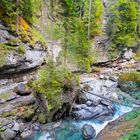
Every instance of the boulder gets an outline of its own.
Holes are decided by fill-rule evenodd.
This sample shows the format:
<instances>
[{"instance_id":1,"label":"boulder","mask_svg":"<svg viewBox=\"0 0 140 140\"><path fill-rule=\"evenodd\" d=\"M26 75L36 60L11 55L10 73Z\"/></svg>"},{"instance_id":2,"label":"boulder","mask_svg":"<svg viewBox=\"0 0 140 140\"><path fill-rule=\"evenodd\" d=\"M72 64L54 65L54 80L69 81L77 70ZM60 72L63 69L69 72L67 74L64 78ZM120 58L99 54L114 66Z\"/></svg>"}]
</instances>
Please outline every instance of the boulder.
<instances>
[{"instance_id":1,"label":"boulder","mask_svg":"<svg viewBox=\"0 0 140 140\"><path fill-rule=\"evenodd\" d=\"M14 90L17 94L22 96L26 95L30 95L28 94L32 93L32 89L28 87L28 86L23 83L21 83L17 85L18 86L14 88Z\"/></svg>"},{"instance_id":2,"label":"boulder","mask_svg":"<svg viewBox=\"0 0 140 140\"><path fill-rule=\"evenodd\" d=\"M89 124L85 124L82 128L82 135L85 140L94 139L96 135L96 132L93 126Z\"/></svg>"},{"instance_id":3,"label":"boulder","mask_svg":"<svg viewBox=\"0 0 140 140\"><path fill-rule=\"evenodd\" d=\"M32 130L27 130L29 131L22 132L20 135L22 139L26 139L30 137L32 137L30 136L34 133L33 132Z\"/></svg>"},{"instance_id":4,"label":"boulder","mask_svg":"<svg viewBox=\"0 0 140 140\"><path fill-rule=\"evenodd\" d=\"M127 60L131 60L133 58L133 54L132 49L127 50L126 48L126 50L123 57L124 58Z\"/></svg>"},{"instance_id":5,"label":"boulder","mask_svg":"<svg viewBox=\"0 0 140 140\"><path fill-rule=\"evenodd\" d=\"M79 104L81 105L75 104L73 107L72 116L77 120L85 120L99 118L103 116L112 115L114 110L113 107L114 106L109 106L101 104L97 106L88 106L85 104Z\"/></svg>"},{"instance_id":6,"label":"boulder","mask_svg":"<svg viewBox=\"0 0 140 140\"><path fill-rule=\"evenodd\" d=\"M20 125L16 122L15 122L13 127L12 130L18 132L20 129Z\"/></svg>"},{"instance_id":7,"label":"boulder","mask_svg":"<svg viewBox=\"0 0 140 140\"><path fill-rule=\"evenodd\" d=\"M110 76L109 79L110 80L114 82L118 82L118 77L116 76Z\"/></svg>"},{"instance_id":8,"label":"boulder","mask_svg":"<svg viewBox=\"0 0 140 140\"><path fill-rule=\"evenodd\" d=\"M17 133L14 131L10 129L8 129L3 133L2 138L5 140L13 140L16 136Z\"/></svg>"}]
</instances>

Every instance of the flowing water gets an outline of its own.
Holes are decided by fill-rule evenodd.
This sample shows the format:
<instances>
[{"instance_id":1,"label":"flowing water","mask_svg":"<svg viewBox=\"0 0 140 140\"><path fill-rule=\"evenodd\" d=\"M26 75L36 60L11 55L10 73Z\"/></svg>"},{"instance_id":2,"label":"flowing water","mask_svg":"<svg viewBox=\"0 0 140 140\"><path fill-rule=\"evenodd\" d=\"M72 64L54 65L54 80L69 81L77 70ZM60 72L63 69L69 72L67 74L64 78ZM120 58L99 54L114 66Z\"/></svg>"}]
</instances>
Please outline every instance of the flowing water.
<instances>
[{"instance_id":1,"label":"flowing water","mask_svg":"<svg viewBox=\"0 0 140 140\"><path fill-rule=\"evenodd\" d=\"M81 133L82 127L85 124L90 124L95 128L96 132L97 135L102 129L104 129L107 124L112 121L115 120L124 114L128 112L132 111L132 108L126 106L115 104L114 105L116 109L116 111L112 119L108 121L103 122L103 121L101 122L96 120L92 120L76 121L71 120L67 121L63 121L62 125L61 127L56 129L51 132L39 132L39 131L35 133L34 138L30 139L31 140L83 140L82 135L82 131Z\"/></svg>"}]
</instances>

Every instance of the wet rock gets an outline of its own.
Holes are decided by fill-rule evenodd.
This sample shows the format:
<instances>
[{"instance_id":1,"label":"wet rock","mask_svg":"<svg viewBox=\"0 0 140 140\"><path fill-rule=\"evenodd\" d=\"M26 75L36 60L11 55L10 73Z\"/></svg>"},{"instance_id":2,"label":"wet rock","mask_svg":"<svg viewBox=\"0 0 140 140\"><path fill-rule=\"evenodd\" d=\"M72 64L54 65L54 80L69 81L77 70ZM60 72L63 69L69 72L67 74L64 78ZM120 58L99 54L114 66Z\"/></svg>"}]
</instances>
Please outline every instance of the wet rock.
<instances>
[{"instance_id":1,"label":"wet rock","mask_svg":"<svg viewBox=\"0 0 140 140\"><path fill-rule=\"evenodd\" d=\"M2 138L5 140L13 140L15 138L16 134L16 132L10 129L8 129L2 134Z\"/></svg>"},{"instance_id":2,"label":"wet rock","mask_svg":"<svg viewBox=\"0 0 140 140\"><path fill-rule=\"evenodd\" d=\"M110 81L112 80L107 80L104 85L105 87L109 88L114 87L114 88L118 86L118 83L116 82Z\"/></svg>"},{"instance_id":3,"label":"wet rock","mask_svg":"<svg viewBox=\"0 0 140 140\"><path fill-rule=\"evenodd\" d=\"M86 104L87 106L91 106L93 103L91 101L87 101Z\"/></svg>"},{"instance_id":4,"label":"wet rock","mask_svg":"<svg viewBox=\"0 0 140 140\"><path fill-rule=\"evenodd\" d=\"M34 131L39 131L40 129L40 124L37 123L33 125L32 128Z\"/></svg>"},{"instance_id":5,"label":"wet rock","mask_svg":"<svg viewBox=\"0 0 140 140\"><path fill-rule=\"evenodd\" d=\"M101 99L96 96L86 92L87 93L81 93L81 95L79 97L79 103L83 104L87 102L87 101L91 101L94 106L97 106L99 104L100 100Z\"/></svg>"},{"instance_id":6,"label":"wet rock","mask_svg":"<svg viewBox=\"0 0 140 140\"><path fill-rule=\"evenodd\" d=\"M110 76L109 79L110 80L114 82L118 82L118 77L116 76Z\"/></svg>"},{"instance_id":7,"label":"wet rock","mask_svg":"<svg viewBox=\"0 0 140 140\"><path fill-rule=\"evenodd\" d=\"M32 137L30 136L34 133L33 132L32 130L27 130L29 131L22 132L20 135L22 139L26 139L30 137Z\"/></svg>"},{"instance_id":8,"label":"wet rock","mask_svg":"<svg viewBox=\"0 0 140 140\"><path fill-rule=\"evenodd\" d=\"M73 108L72 115L75 119L80 120L85 120L99 118L103 116L105 116L113 114L113 106L99 105L94 107L92 106L88 106L84 104L79 105L75 104Z\"/></svg>"},{"instance_id":9,"label":"wet rock","mask_svg":"<svg viewBox=\"0 0 140 140\"><path fill-rule=\"evenodd\" d=\"M99 79L105 79L107 78L103 75L99 75Z\"/></svg>"},{"instance_id":10,"label":"wet rock","mask_svg":"<svg viewBox=\"0 0 140 140\"><path fill-rule=\"evenodd\" d=\"M85 140L94 139L96 135L96 132L93 126L89 124L85 124L82 128L82 135Z\"/></svg>"},{"instance_id":11,"label":"wet rock","mask_svg":"<svg viewBox=\"0 0 140 140\"><path fill-rule=\"evenodd\" d=\"M21 83L17 85L18 86L14 88L14 90L17 94L22 96L25 95L30 95L28 94L32 93L32 89L28 87L28 86L23 83Z\"/></svg>"},{"instance_id":12,"label":"wet rock","mask_svg":"<svg viewBox=\"0 0 140 140\"><path fill-rule=\"evenodd\" d=\"M20 129L20 125L16 122L15 122L13 127L12 130L18 132Z\"/></svg>"},{"instance_id":13,"label":"wet rock","mask_svg":"<svg viewBox=\"0 0 140 140\"><path fill-rule=\"evenodd\" d=\"M99 102L102 104L106 106L112 106L112 103L109 101L103 100L103 99Z\"/></svg>"}]
</instances>

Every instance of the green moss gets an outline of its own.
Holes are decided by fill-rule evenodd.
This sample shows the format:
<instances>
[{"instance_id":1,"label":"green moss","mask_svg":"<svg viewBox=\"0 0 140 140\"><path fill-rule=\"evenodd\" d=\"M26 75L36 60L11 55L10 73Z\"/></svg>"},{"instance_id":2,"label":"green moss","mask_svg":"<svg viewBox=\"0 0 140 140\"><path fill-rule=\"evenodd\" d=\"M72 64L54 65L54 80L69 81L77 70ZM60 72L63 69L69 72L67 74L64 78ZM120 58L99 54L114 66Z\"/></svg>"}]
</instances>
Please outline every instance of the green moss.
<instances>
[{"instance_id":1,"label":"green moss","mask_svg":"<svg viewBox=\"0 0 140 140\"><path fill-rule=\"evenodd\" d=\"M0 115L0 117L4 117L15 116L17 114L17 110L14 110L10 112L5 112Z\"/></svg>"},{"instance_id":2,"label":"green moss","mask_svg":"<svg viewBox=\"0 0 140 140\"><path fill-rule=\"evenodd\" d=\"M22 55L25 54L26 51L25 46L18 46L18 53Z\"/></svg>"},{"instance_id":3,"label":"green moss","mask_svg":"<svg viewBox=\"0 0 140 140\"><path fill-rule=\"evenodd\" d=\"M6 58L9 51L10 50L12 50L14 48L8 45L2 44L0 44L0 53L1 51L0 60L0 67L1 67L6 64Z\"/></svg>"},{"instance_id":4,"label":"green moss","mask_svg":"<svg viewBox=\"0 0 140 140\"><path fill-rule=\"evenodd\" d=\"M34 109L29 107L23 114L23 115L20 117L26 121L31 121L35 114L35 113Z\"/></svg>"},{"instance_id":5,"label":"green moss","mask_svg":"<svg viewBox=\"0 0 140 140\"><path fill-rule=\"evenodd\" d=\"M139 59L140 61L140 47L137 51L135 56L134 59L138 61Z\"/></svg>"},{"instance_id":6,"label":"green moss","mask_svg":"<svg viewBox=\"0 0 140 140\"><path fill-rule=\"evenodd\" d=\"M38 116L38 120L41 124L45 124L47 122L47 118L46 113L40 113Z\"/></svg>"},{"instance_id":7,"label":"green moss","mask_svg":"<svg viewBox=\"0 0 140 140\"><path fill-rule=\"evenodd\" d=\"M39 31L38 32L35 28L31 28L33 29L30 29L30 31L25 31L19 32L20 37L23 42L27 43L28 42L31 47L34 47L36 43L40 43L44 48L47 48L47 44L46 41Z\"/></svg>"},{"instance_id":8,"label":"green moss","mask_svg":"<svg viewBox=\"0 0 140 140\"><path fill-rule=\"evenodd\" d=\"M40 42L43 46L44 47L48 48L47 47L46 40L45 39L41 34L40 32L33 28L32 31L32 39L35 43L34 44L37 42Z\"/></svg>"},{"instance_id":9,"label":"green moss","mask_svg":"<svg viewBox=\"0 0 140 140\"><path fill-rule=\"evenodd\" d=\"M9 99L9 94L11 93L4 93L0 94L0 99L4 99L5 100Z\"/></svg>"},{"instance_id":10,"label":"green moss","mask_svg":"<svg viewBox=\"0 0 140 140\"><path fill-rule=\"evenodd\" d=\"M16 39L10 39L7 44L12 46L16 46L21 43L21 40L18 38L14 38Z\"/></svg>"}]
</instances>

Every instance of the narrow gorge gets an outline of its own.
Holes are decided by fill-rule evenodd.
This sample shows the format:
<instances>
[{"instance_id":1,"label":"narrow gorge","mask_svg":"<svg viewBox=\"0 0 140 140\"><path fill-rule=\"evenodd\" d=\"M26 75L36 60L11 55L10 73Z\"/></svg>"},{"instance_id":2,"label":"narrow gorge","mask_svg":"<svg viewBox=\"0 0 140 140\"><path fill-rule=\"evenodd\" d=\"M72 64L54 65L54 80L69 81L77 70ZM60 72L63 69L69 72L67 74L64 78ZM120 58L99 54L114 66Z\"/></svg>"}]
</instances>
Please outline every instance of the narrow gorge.
<instances>
[{"instance_id":1,"label":"narrow gorge","mask_svg":"<svg viewBox=\"0 0 140 140\"><path fill-rule=\"evenodd\" d=\"M81 0L77 1L73 0L5 0L1 0L0 3L0 92L0 140L140 140L140 15L140 0Z\"/></svg>"}]
</instances>

